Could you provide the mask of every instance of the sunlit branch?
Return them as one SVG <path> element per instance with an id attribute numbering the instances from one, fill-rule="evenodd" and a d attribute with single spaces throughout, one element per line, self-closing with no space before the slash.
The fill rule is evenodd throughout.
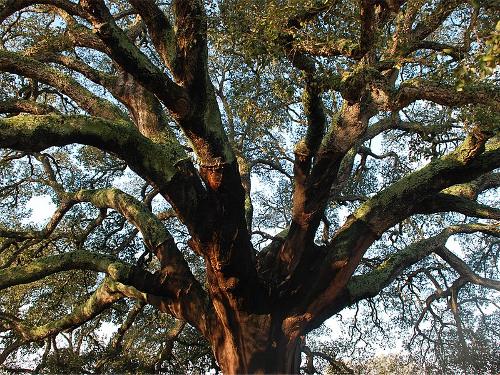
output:
<path id="1" fill-rule="evenodd" d="M 500 209 L 477 203 L 475 201 L 453 195 L 440 193 L 431 198 L 423 201 L 421 206 L 416 211 L 416 213 L 454 212 L 458 212 L 468 216 L 489 219 L 500 220 Z"/>
<path id="2" fill-rule="evenodd" d="M 462 224 L 448 227 L 437 235 L 417 242 L 391 255 L 382 262 L 378 267 L 364 275 L 357 276 L 353 276 L 347 285 L 350 303 L 376 296 L 380 291 L 391 283 L 405 269 L 423 259 L 432 253 L 440 254 L 446 242 L 450 236 L 462 233 L 469 233 L 482 232 L 491 235 L 500 236 L 500 229 L 497 225 L 491 224 Z M 471 269 L 467 276 L 471 275 Z"/>
<path id="3" fill-rule="evenodd" d="M 168 147 L 151 141 L 140 134 L 131 124 L 122 122 L 110 122 L 102 119 L 84 116 L 52 116 L 18 116 L 0 120 L 0 146 L 23 150 L 42 150 L 49 147 L 77 143 L 95 146 L 105 151 L 112 152 L 128 163 L 129 167 L 140 175 L 155 184 L 163 194 L 168 196 L 181 221 L 185 222 L 189 229 L 195 231 L 199 231 L 203 228 L 195 224 L 199 221 L 205 223 L 205 216 L 208 212 L 203 208 L 203 204 L 210 205 L 208 201 L 203 199 L 205 191 L 197 174 L 182 148 L 175 139 Z M 128 150 L 135 150 L 131 154 Z M 33 137 L 34 132 L 37 136 Z"/>
<path id="4" fill-rule="evenodd" d="M 7 320 L 7 324 L 21 337 L 21 345 L 40 340 L 56 335 L 61 332 L 68 329 L 74 329 L 94 318 L 100 314 L 116 302 L 126 296 L 139 299 L 144 302 L 147 298 L 146 295 L 133 290 L 133 288 L 127 287 L 106 278 L 87 300 L 77 307 L 70 313 L 61 318 L 37 327 L 32 327 L 17 319 L 13 319 L 0 313 L 0 320 Z"/>
<path id="5" fill-rule="evenodd" d="M 415 133 L 421 135 L 424 139 L 433 129 L 417 122 L 405 121 L 401 120 L 399 116 L 392 115 L 392 116 L 383 118 L 378 121 L 367 128 L 365 133 L 359 138 L 358 143 L 361 144 L 376 137 L 378 135 L 384 132 L 392 130 L 400 130 L 409 133 Z"/>
<path id="6" fill-rule="evenodd" d="M 198 285 L 191 272 L 187 263 L 177 247 L 175 241 L 158 218 L 148 210 L 146 206 L 136 199 L 129 195 L 117 189 L 104 189 L 94 191 L 86 190 L 82 190 L 74 194 L 72 198 L 79 201 L 88 201 L 100 208 L 113 208 L 122 214 L 126 219 L 140 230 L 143 236 L 144 241 L 152 253 L 156 255 L 160 262 L 161 266 L 161 273 L 165 275 L 165 280 L 169 282 L 172 293 L 176 293 L 175 288 L 179 288 L 179 292 L 188 285 Z M 200 293 L 201 288 L 195 292 Z"/>
<path id="7" fill-rule="evenodd" d="M 44 257 L 24 265 L 11 267 L 0 270 L 0 290 L 16 285 L 30 283 L 44 278 L 55 273 L 74 269 L 91 270 L 106 273 L 115 280 L 124 283 L 128 282 L 134 269 L 134 266 L 122 262 L 115 258 L 105 255 L 83 251 L 72 252 Z"/>
<path id="8" fill-rule="evenodd" d="M 328 261 L 321 266 L 313 288 L 325 288 L 318 297 L 311 301 L 309 309 L 313 314 L 324 314 L 341 293 L 342 289 L 341 285 L 346 285 L 357 266 L 367 248 L 388 229 L 403 219 L 415 213 L 420 203 L 427 198 L 451 185 L 470 181 L 484 173 L 497 168 L 500 164 L 500 143 L 498 139 L 494 138 L 485 145 L 486 140 L 479 135 L 471 134 L 455 151 L 404 177 L 369 200 L 358 209 L 335 234 L 329 246 L 331 250 Z M 481 152 L 484 147 L 485 151 Z"/>
<path id="9" fill-rule="evenodd" d="M 110 122 L 99 118 L 84 116 L 58 116 L 54 115 L 42 116 L 26 116 L 13 117 L 0 120 L 0 146 L 23 150 L 42 150 L 52 146 L 60 146 L 75 143 L 85 144 L 95 146 L 106 151 L 115 153 L 121 158 L 129 163 L 130 167 L 140 175 L 148 171 L 147 175 L 160 186 L 165 186 L 177 173 L 177 163 L 181 163 L 185 158 L 185 154 L 182 148 L 176 149 L 174 144 L 169 148 L 159 146 L 141 135 L 136 129 L 126 122 Z M 126 151 L 134 149 L 134 155 Z M 33 137 L 34 132 L 37 136 Z"/>
<path id="10" fill-rule="evenodd" d="M 452 195 L 471 200 L 477 200 L 479 194 L 487 190 L 500 187 L 500 173 L 487 173 L 472 181 L 467 183 L 452 186 L 443 190 L 442 193 Z"/>
<path id="11" fill-rule="evenodd" d="M 3 22 L 6 18 L 10 16 L 16 12 L 28 7 L 36 4 L 40 4 L 53 5 L 62 9 L 71 14 L 79 16 L 83 18 L 85 17 L 85 14 L 80 7 L 76 4 L 68 0 L 16 0 L 14 1 L 8 0 L 4 1 L 0 7 L 0 22 Z"/>
<path id="12" fill-rule="evenodd" d="M 50 61 L 57 63 L 83 75 L 90 80 L 106 89 L 119 101 L 126 106 L 140 131 L 144 135 L 161 142 L 163 138 L 168 138 L 170 141 L 174 139 L 166 123 L 165 115 L 162 107 L 159 101 L 152 93 L 148 91 L 129 74 L 118 69 L 115 75 L 109 74 L 91 67 L 79 59 L 55 53 L 49 53 L 54 46 L 48 41 L 44 43 L 48 49 L 41 53 L 42 59 L 39 52 L 37 55 L 39 60 Z M 92 48 L 101 48 L 105 54 L 110 52 L 104 47 L 99 45 L 100 40 L 84 28 L 79 28 L 75 27 L 59 38 L 68 39 L 63 46 L 56 46 L 56 49 L 63 49 L 73 48 L 78 45 L 82 45 Z M 43 45 L 37 48 L 43 48 Z M 165 136 L 161 133 L 167 133 Z"/>
<path id="13" fill-rule="evenodd" d="M 68 21 L 68 27 L 65 33 L 43 40 L 24 52 L 25 56 L 33 57 L 41 61 L 47 61 L 54 62 L 81 74 L 93 82 L 105 88 L 119 101 L 126 106 L 140 131 L 144 135 L 154 139 L 159 142 L 168 137 L 170 141 L 174 139 L 167 125 L 163 109 L 158 99 L 141 85 L 129 74 L 118 69 L 113 75 L 91 67 L 82 60 L 59 53 L 68 50 L 72 50 L 77 46 L 84 46 L 107 54 L 111 54 L 108 48 L 88 29 L 71 18 Z"/>
<path id="14" fill-rule="evenodd" d="M 15 323 L 12 328 L 20 335 L 25 343 L 35 341 L 41 340 L 67 329 L 73 329 L 85 323 L 98 315 L 107 308 L 124 296 L 121 293 L 114 290 L 113 285 L 105 280 L 85 302 L 76 308 L 69 314 L 55 321 L 36 327 L 31 327 L 19 322 Z"/>
<path id="15" fill-rule="evenodd" d="M 76 251 L 42 258 L 22 266 L 15 266 L 0 270 L 0 290 L 13 286 L 37 281 L 55 273 L 76 269 L 89 270 L 106 273 L 112 280 L 119 283 L 114 284 L 117 290 L 128 297 L 139 298 L 147 292 L 147 302 L 164 311 L 168 311 L 177 317 L 184 318 L 203 332 L 209 329 L 209 317 L 204 305 L 201 301 L 204 297 L 204 292 L 199 284 L 191 274 L 184 259 L 175 254 L 171 247 L 167 244 L 159 247 L 157 253 L 163 265 L 162 270 L 153 274 L 110 256 L 82 251 Z M 195 311 L 188 307 L 194 302 L 199 308 Z"/>
<path id="16" fill-rule="evenodd" d="M 401 109 L 418 100 L 426 100 L 450 107 L 457 107 L 469 104 L 483 104 L 489 106 L 496 112 L 500 112 L 500 90 L 495 87 L 477 87 L 469 86 L 458 92 L 456 88 L 442 84 L 436 84 L 432 82 L 423 80 L 414 80 L 403 83 L 394 96 L 391 96 L 389 107 L 394 111 Z"/>
<path id="17" fill-rule="evenodd" d="M 132 224 L 140 230 L 146 245 L 153 251 L 159 246 L 167 241 L 173 241 L 173 239 L 159 219 L 152 213 L 140 201 L 118 189 L 101 189 L 99 190 L 81 190 L 73 194 L 68 194 L 67 198 L 69 201 L 82 202 L 89 202 L 99 208 L 112 208 L 119 212 Z"/>
<path id="18" fill-rule="evenodd" d="M 57 54 L 48 54 L 42 58 L 36 58 L 40 61 L 47 61 L 54 62 L 81 74 L 93 82 L 102 86 L 119 98 L 116 92 L 117 82 L 118 81 L 117 77 L 100 70 L 92 68 L 81 60 L 73 57 Z"/>
<path id="19" fill-rule="evenodd" d="M 395 219 L 403 218 L 412 213 L 420 202 L 446 188 L 450 186 L 470 181 L 484 173 L 497 168 L 500 163 L 500 142 L 499 138 L 493 138 L 488 142 L 480 135 L 470 134 L 460 146 L 451 153 L 431 162 L 426 166 L 404 177 L 394 184 L 383 190 L 358 209 L 353 216 L 358 220 L 362 220 L 366 223 L 379 235 L 395 223 Z M 392 202 L 392 207 L 382 214 L 380 206 L 384 202 Z M 414 204 L 408 205 L 408 201 Z"/>

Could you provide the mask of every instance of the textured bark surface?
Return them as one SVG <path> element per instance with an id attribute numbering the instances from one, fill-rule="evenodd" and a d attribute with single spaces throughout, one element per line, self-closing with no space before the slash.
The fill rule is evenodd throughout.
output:
<path id="1" fill-rule="evenodd" d="M 44 229 L 27 231 L 0 228 L 1 244 L 49 239 L 66 213 L 78 205 L 89 204 L 103 212 L 114 210 L 141 236 L 146 252 L 135 265 L 112 256 L 79 250 L 20 261 L 13 258 L 0 268 L 0 289 L 35 282 L 63 271 L 88 270 L 106 275 L 101 284 L 80 307 L 59 320 L 33 328 L 12 317 L 0 315 L 6 326 L 20 337 L 0 355 L 0 364 L 20 346 L 85 324 L 125 297 L 137 300 L 112 347 L 118 351 L 124 333 L 147 303 L 179 320 L 171 330 L 159 359 L 171 358 L 173 343 L 188 322 L 208 341 L 223 374 L 299 374 L 302 352 L 312 356 L 303 338 L 331 316 L 361 300 L 375 296 L 407 268 L 435 252 L 461 275 L 460 285 L 468 282 L 498 290 L 498 281 L 479 276 L 444 246 L 450 235 L 479 232 L 499 237 L 498 225 L 487 222 L 452 225 L 433 237 L 422 239 L 386 257 L 368 272 L 356 274 L 367 251 L 386 232 L 414 215 L 452 211 L 487 220 L 499 220 L 500 210 L 477 202 L 478 194 L 499 184 L 498 174 L 489 173 L 500 167 L 500 137 L 494 116 L 473 124 L 445 155 L 432 157 L 422 168 L 410 171 L 375 194 L 354 200 L 362 202 L 330 236 L 325 212 L 340 198 L 349 181 L 357 178 L 354 163 L 362 170 L 367 157 L 380 158 L 365 145 L 384 131 L 397 130 L 429 136 L 430 129 L 400 118 L 398 111 L 422 99 L 451 108 L 478 104 L 497 114 L 500 108 L 499 89 L 471 85 L 464 90 L 416 77 L 396 84 L 401 66 L 414 58 L 412 53 L 425 49 L 450 49 L 427 39 L 462 2 L 443 0 L 422 14 L 404 1 L 361 1 L 355 3 L 355 24 L 359 29 L 356 39 L 341 39 L 333 43 L 307 43 L 299 33 L 319 17 L 325 17 L 336 2 L 327 0 L 286 15 L 267 42 L 299 77 L 304 132 L 287 160 L 293 167 L 293 175 L 272 159 L 261 161 L 242 151 L 244 140 L 239 143 L 224 84 L 214 88 L 209 72 L 208 17 L 202 0 L 174 0 L 168 10 L 153 0 L 130 0 L 125 13 L 137 18 L 128 28 L 122 27 L 121 15 L 104 0 L 81 0 L 77 3 L 60 0 L 1 1 L 0 19 L 7 20 L 25 7 L 38 6 L 64 24 L 64 32 L 42 39 L 24 51 L 0 48 L 0 71 L 43 84 L 68 98 L 86 114 L 65 113 L 31 95 L 1 101 L 0 136 L 0 147 L 38 155 L 60 207 Z M 186 229 L 188 251 L 181 247 L 151 207 L 152 197 L 142 201 L 116 188 L 66 190 L 41 150 L 74 144 L 93 146 L 118 158 L 170 204 L 172 213 Z M 269 244 L 258 252 L 253 244 L 252 168 L 260 162 L 287 176 L 293 185 L 290 221 L 285 230 L 269 238 Z M 351 62 L 350 70 L 327 74 L 317 58 L 341 57 Z M 78 48 L 85 48 L 106 56 L 109 67 L 102 70 L 78 57 Z M 189 250 L 204 261 L 203 280 L 196 278 L 185 255 Z M 325 108 L 326 93 L 335 93 L 340 104 L 331 115 Z M 158 268 L 147 270 L 142 263 L 147 254 L 156 258 Z M 74 77 L 107 90 L 106 99 Z M 395 32 L 383 42 L 381 35 L 392 21 Z M 317 235 L 322 224 L 326 233 L 320 245 Z M 140 41 L 146 41 L 155 53 L 146 52 Z M 464 49 L 451 49 L 450 56 L 459 56 Z"/>

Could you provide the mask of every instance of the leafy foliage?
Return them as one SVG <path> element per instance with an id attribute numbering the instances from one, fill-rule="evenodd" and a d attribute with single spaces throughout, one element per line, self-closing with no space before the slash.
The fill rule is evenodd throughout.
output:
<path id="1" fill-rule="evenodd" d="M 376 239 L 357 255 L 349 280 L 359 281 L 358 293 L 351 293 L 346 280 L 343 302 L 334 301 L 304 330 L 302 372 L 376 374 L 403 373 L 499 373 L 500 359 L 498 188 L 500 184 L 498 154 L 494 154 L 486 167 L 449 169 L 428 183 L 413 178 L 424 166 L 445 161 L 471 139 L 479 145 L 463 151 L 473 161 L 498 146 L 499 112 L 498 66 L 500 39 L 497 4 L 487 1 L 261 1 L 222 0 L 207 2 L 202 19 L 207 23 L 206 90 L 201 87 L 196 68 L 182 76 L 180 47 L 191 53 L 200 40 L 184 40 L 184 29 L 173 31 L 179 40 L 173 64 L 164 54 L 148 21 L 133 1 L 102 1 L 133 47 L 133 57 L 140 56 L 201 101 L 211 92 L 219 109 L 213 110 L 209 100 L 193 107 L 208 124 L 190 129 L 181 117 L 182 101 L 171 103 L 164 87 L 155 92 L 154 79 L 137 78 L 144 69 L 140 64 L 129 70 L 88 18 L 70 10 L 81 5 L 71 1 L 30 1 L 12 12 L 13 2 L 1 1 L 0 108 L 6 122 L 26 116 L 86 116 L 140 129 L 136 137 L 175 155 L 175 164 L 160 155 L 140 154 L 140 147 L 118 151 L 107 146 L 112 136 L 102 129 L 102 141 L 60 142 L 57 133 L 45 148 L 43 129 L 32 133 L 33 144 L 24 148 L 12 142 L 0 151 L 0 276 L 46 258 L 85 250 L 93 261 L 102 255 L 156 277 L 167 267 L 154 250 L 169 241 L 155 242 L 164 232 L 172 235 L 174 247 L 184 258 L 193 277 L 207 290 L 206 300 L 214 300 L 212 255 L 202 254 L 201 237 L 189 221 L 198 197 L 186 190 L 186 210 L 174 199 L 186 185 L 168 189 L 184 162 L 189 175 L 221 202 L 233 195 L 216 191 L 225 181 L 209 174 L 233 163 L 226 148 L 234 152 L 245 201 L 244 207 L 252 254 L 260 268 L 272 254 L 295 245 L 287 234 L 314 217 L 311 240 L 297 247 L 315 255 L 299 270 L 318 285 L 335 269 L 321 269 L 322 263 L 342 264 L 346 253 L 355 254 L 359 241 L 343 250 L 342 231 L 369 211 L 361 225 Z M 133 286 L 106 290 L 103 311 L 45 335 L 51 322 L 60 323 L 110 282 L 108 277 L 82 266 L 5 287 L 0 293 L 0 362 L 2 371 L 44 373 L 202 373 L 211 368 L 219 370 L 212 343 L 177 309 L 149 294 Z M 370 208 L 386 199 L 384 194 L 405 178 L 411 183 L 392 195 L 414 199 L 390 201 L 371 216 Z M 146 1 L 163 13 L 165 24 L 183 18 L 171 2 Z M 375 356 L 374 350 L 398 337 L 406 344 L 400 355 Z M 264 265 L 259 281 L 271 290 L 297 281 L 293 278 L 269 279 Z M 30 212 L 30 200 L 43 197 L 56 212 Z M 306 287 L 291 284 L 290 288 L 269 296 L 289 295 L 291 301 Z M 92 194 L 106 190 L 113 204 L 103 204 Z M 223 204 L 215 209 L 217 220 L 233 208 Z M 313 328 L 341 310 L 326 324 L 341 329 Z M 297 196 L 303 187 L 317 193 L 303 198 Z M 207 122 L 220 111 L 221 128 L 212 131 L 219 121 Z M 117 192 L 126 193 L 128 205 L 121 205 Z M 300 187 L 301 176 L 317 179 Z M 159 184 L 157 175 L 175 170 Z M 171 48 L 167 32 L 161 45 Z M 281 277 L 279 262 L 270 267 Z M 81 191 L 90 192 L 91 198 L 78 198 Z M 298 242 L 310 234 L 307 230 L 296 237 Z M 55 133 L 64 121 L 54 120 Z M 143 168 L 162 173 L 141 174 Z M 425 191 L 432 183 L 443 188 Z M 214 142 L 205 148 L 203 136 Z M 156 233 L 151 222 L 162 224 Z M 423 185 L 423 196 L 413 185 Z M 230 240 L 242 234 L 239 227 Z M 330 175 L 331 183 L 321 188 Z M 453 259 L 454 252 L 464 264 Z"/>

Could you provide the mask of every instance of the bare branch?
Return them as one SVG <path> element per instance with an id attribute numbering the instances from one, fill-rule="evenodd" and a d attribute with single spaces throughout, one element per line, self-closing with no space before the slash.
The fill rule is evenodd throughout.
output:
<path id="1" fill-rule="evenodd" d="M 442 231 L 437 235 L 417 242 L 395 253 L 387 258 L 376 268 L 372 271 L 364 275 L 357 276 L 353 276 L 347 285 L 349 296 L 349 305 L 360 300 L 376 296 L 379 292 L 393 281 L 405 269 L 426 257 L 433 252 L 439 255 L 449 237 L 456 234 L 481 232 L 492 235 L 500 236 L 500 230 L 497 225 L 477 224 L 465 224 L 461 225 L 451 226 Z M 473 272 L 469 270 L 468 276 Z"/>
<path id="2" fill-rule="evenodd" d="M 435 253 L 441 257 L 445 261 L 453 267 L 460 275 L 464 279 L 469 282 L 495 290 L 500 291 L 500 281 L 486 278 L 480 276 L 473 272 L 471 268 L 461 259 L 443 245 L 434 251 Z M 500 237 L 500 230 L 497 225 L 496 229 L 496 233 L 497 237 Z"/>

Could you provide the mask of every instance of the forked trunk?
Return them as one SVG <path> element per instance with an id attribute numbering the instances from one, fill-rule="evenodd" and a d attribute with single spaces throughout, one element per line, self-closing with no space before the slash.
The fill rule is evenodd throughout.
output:
<path id="1" fill-rule="evenodd" d="M 300 366 L 301 345 L 302 341 L 301 337 L 297 335 L 286 335 L 283 331 L 282 321 L 273 322 L 271 315 L 249 316 L 240 316 L 233 327 L 222 327 L 214 333 L 212 343 L 215 355 L 224 375 L 237 374 L 298 374 Z"/>

